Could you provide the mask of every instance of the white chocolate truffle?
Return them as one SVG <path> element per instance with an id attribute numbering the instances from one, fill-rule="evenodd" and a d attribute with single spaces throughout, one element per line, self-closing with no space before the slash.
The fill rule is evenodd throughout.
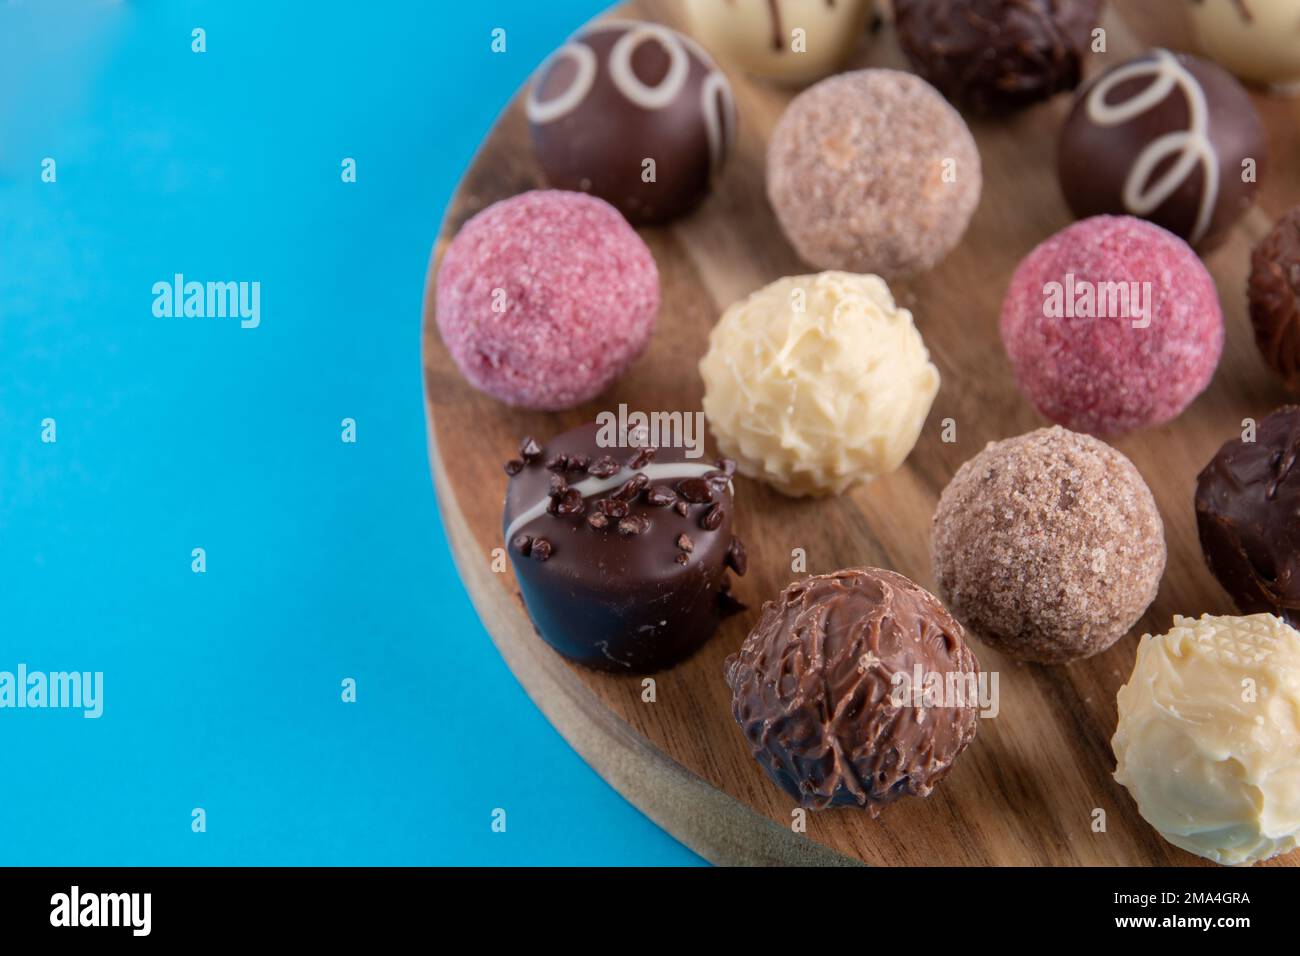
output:
<path id="1" fill-rule="evenodd" d="M 1114 778 L 1131 792 L 1142 816 L 1172 844 L 1213 861 L 1231 865 L 1250 864 L 1296 848 L 1300 827 L 1300 633 L 1269 613 L 1240 617 L 1203 615 L 1199 620 L 1177 616 L 1168 634 L 1142 637 L 1131 677 L 1118 694 L 1119 721 L 1112 743 L 1118 763 Z"/>
<path id="2" fill-rule="evenodd" d="M 896 306 L 887 284 L 879 276 L 827 272 L 779 279 L 728 308 L 711 333 L 709 350 L 699 365 L 705 388 L 703 408 L 721 449 L 748 476 L 762 479 L 791 496 L 840 493 L 855 482 L 869 480 L 897 468 L 913 448 L 939 387 L 940 377 L 908 310 Z"/>
<path id="3" fill-rule="evenodd" d="M 1300 92 L 1300 0 L 1194 0 L 1189 5 L 1193 25 L 1200 44 L 1207 55 L 1244 80 L 1261 85 L 1287 87 L 1289 92 Z"/>
<path id="4" fill-rule="evenodd" d="M 801 84 L 824 77 L 838 69 L 861 41 L 873 6 L 871 0 L 846 0 L 836 3 L 825 0 L 684 0 L 691 33 L 714 54 L 750 74 L 788 84 Z"/>

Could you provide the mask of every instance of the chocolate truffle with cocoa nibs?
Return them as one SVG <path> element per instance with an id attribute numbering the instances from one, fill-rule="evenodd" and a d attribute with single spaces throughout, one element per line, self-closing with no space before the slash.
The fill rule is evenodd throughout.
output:
<path id="1" fill-rule="evenodd" d="M 1296 206 L 1283 215 L 1270 232 L 1253 250 L 1248 288 L 1249 309 L 1257 344 L 1265 361 L 1283 380 L 1289 390 L 1300 391 L 1300 206 Z"/>
<path id="2" fill-rule="evenodd" d="M 744 573 L 744 549 L 732 532 L 732 494 L 730 482 L 709 483 L 703 475 L 719 470 L 706 462 L 689 460 L 684 449 L 667 447 L 610 456 L 598 446 L 599 428 L 592 422 L 548 442 L 545 457 L 536 454 L 509 480 L 503 525 L 505 541 L 529 540 L 529 547 L 508 549 L 524 603 L 540 637 L 562 654 L 589 667 L 625 673 L 649 673 L 672 665 L 690 655 L 711 636 L 722 616 L 736 609 L 736 602 L 723 598 L 728 571 Z M 591 461 L 586 470 L 549 471 L 545 465 L 557 458 Z M 689 507 L 676 490 L 682 486 L 702 503 Z M 699 519 L 716 512 L 711 526 L 702 526 Z"/>

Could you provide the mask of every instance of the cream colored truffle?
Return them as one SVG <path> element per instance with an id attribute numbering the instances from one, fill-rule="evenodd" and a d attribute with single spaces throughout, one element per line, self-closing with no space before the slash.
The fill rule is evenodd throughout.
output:
<path id="1" fill-rule="evenodd" d="M 837 3 L 814 0 L 684 0 L 691 34 L 720 58 L 753 75 L 791 84 L 807 83 L 836 71 L 862 40 L 873 5 L 871 0 L 847 0 Z"/>
<path id="2" fill-rule="evenodd" d="M 1199 620 L 1177 616 L 1168 634 L 1142 637 L 1132 675 L 1118 695 L 1119 721 L 1112 743 L 1118 764 L 1114 777 L 1132 794 L 1142 816 L 1171 844 L 1224 865 L 1250 864 L 1296 848 L 1300 827 L 1300 634 L 1274 615 L 1257 614 L 1243 617 L 1203 615 Z"/>
<path id="3" fill-rule="evenodd" d="M 1215 0 L 1201 0 L 1188 6 L 1197 37 L 1203 49 L 1209 56 L 1246 81 L 1267 86 L 1287 87 L 1288 92 L 1300 93 L 1300 0 Z"/>
<path id="4" fill-rule="evenodd" d="M 779 279 L 728 308 L 711 333 L 709 350 L 699 365 L 705 388 L 703 408 L 723 453 L 735 459 L 742 474 L 762 479 L 791 496 L 839 493 L 855 482 L 869 480 L 898 468 L 914 446 L 941 382 L 909 311 L 896 305 L 887 285 L 879 276 L 826 272 Z"/>

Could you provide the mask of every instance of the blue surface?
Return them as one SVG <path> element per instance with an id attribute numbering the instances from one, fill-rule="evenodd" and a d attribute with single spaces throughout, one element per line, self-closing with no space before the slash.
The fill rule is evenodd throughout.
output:
<path id="1" fill-rule="evenodd" d="M 550 48 L 601 6 L 599 0 L 437 3 L 0 2 L 0 670 L 103 671 L 103 714 L 97 721 L 71 709 L 0 709 L 0 864 L 675 864 L 700 862 L 607 787 L 544 721 L 500 660 L 457 579 L 437 517 L 426 457 L 419 346 L 422 288 L 432 242 L 455 183 L 499 110 Z M 260 282 L 260 326 L 244 330 L 236 318 L 156 318 L 152 286 L 179 273 L 192 280 Z M 357 183 L 341 182 L 342 158 L 356 158 Z M 506 29 L 507 53 L 490 52 L 494 27 Z M 342 419 L 357 420 L 356 444 L 341 441 Z M 192 572 L 191 549 L 206 549 L 206 573 Z M 357 680 L 357 702 L 343 703 L 341 680 Z M 207 52 L 192 52 L 192 28 L 205 28 Z M 41 182 L 43 158 L 56 160 L 56 182 Z M 492 832 L 493 809 L 506 809 L 506 832 Z M 193 808 L 206 811 L 206 832 L 192 832 Z M 56 420 L 56 443 L 41 441 L 45 418 Z"/>

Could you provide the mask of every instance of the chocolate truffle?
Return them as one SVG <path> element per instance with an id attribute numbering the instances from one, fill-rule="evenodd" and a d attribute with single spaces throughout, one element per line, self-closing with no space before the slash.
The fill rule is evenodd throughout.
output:
<path id="1" fill-rule="evenodd" d="M 755 76 L 791 84 L 803 84 L 834 73 L 864 37 L 864 27 L 873 10 L 872 0 L 686 0 L 685 7 L 692 34 L 722 59 Z"/>
<path id="2" fill-rule="evenodd" d="M 770 139 L 767 156 L 767 193 L 783 230 L 801 258 L 820 269 L 877 274 L 889 279 L 932 268 L 959 242 L 978 203 L 982 186 L 980 159 L 974 140 L 961 117 L 931 86 L 912 74 L 882 68 L 844 73 L 819 82 L 796 97 L 781 116 Z"/>
<path id="3" fill-rule="evenodd" d="M 1177 615 L 1168 634 L 1142 637 L 1131 677 L 1117 694 L 1118 724 L 1111 744 L 1118 762 L 1114 778 L 1130 792 L 1142 817 L 1173 845 L 1223 865 L 1247 865 L 1300 847 L 1300 734 L 1296 729 L 1300 708 L 1300 634 L 1274 615 L 1260 614 L 1242 617 L 1204 615 L 1198 620 Z"/>
<path id="4" fill-rule="evenodd" d="M 991 444 L 962 466 L 942 494 L 933 520 L 932 559 L 940 596 L 972 635 L 1015 658 L 1042 663 L 1063 662 L 1103 652 L 1131 628 L 1155 598 L 1167 558 L 1163 527 L 1152 493 L 1128 458 L 1097 439 L 1056 426 Z"/>
<path id="5" fill-rule="evenodd" d="M 1158 226 L 1132 217 L 1097 216 L 1071 225 L 1034 248 L 1015 271 L 1003 303 L 1000 331 L 1019 388 L 1045 417 L 1076 430 L 1099 434 L 1114 434 L 1162 423 L 1176 417 L 1210 383 L 1222 351 L 1224 329 L 1216 286 L 1201 261 L 1186 243 Z"/>
<path id="6" fill-rule="evenodd" d="M 928 796 L 976 734 L 979 710 L 978 663 L 963 638 L 962 628 L 932 595 L 898 573 L 870 568 L 856 568 L 800 579 L 763 606 L 760 619 L 739 650 L 726 661 L 725 678 L 732 692 L 732 711 L 757 760 L 773 781 L 808 810 L 857 805 L 877 817 L 881 807 L 905 795 Z"/>
<path id="7" fill-rule="evenodd" d="M 709 350 L 699 366 L 705 389 L 702 406 L 723 453 L 736 459 L 741 473 L 766 481 L 791 496 L 843 493 L 854 482 L 867 481 L 896 469 L 913 449 L 941 380 L 908 310 L 897 307 L 886 283 L 880 277 L 830 272 L 777 280 L 728 308 L 711 332 Z"/>
<path id="8" fill-rule="evenodd" d="M 898 39 L 912 66 L 950 100 L 984 113 L 995 114 L 1017 110 L 1076 87 L 1082 78 L 1081 62 L 1100 17 L 1101 0 L 893 0 Z"/>
<path id="9" fill-rule="evenodd" d="M 690 38 L 659 24 L 608 19 L 588 25 L 541 65 L 528 91 L 525 106 L 535 153 L 549 184 L 559 188 L 589 192 L 612 203 L 635 225 L 664 223 L 691 210 L 705 195 L 724 164 L 735 138 L 736 116 L 730 85 L 705 51 Z"/>
<path id="10" fill-rule="evenodd" d="M 1191 19 L 1198 39 L 1206 54 L 1246 81 L 1290 93 L 1300 92 L 1300 0 L 1190 0 Z"/>
<path id="11" fill-rule="evenodd" d="M 446 249 L 437 274 L 435 316 L 443 341 L 461 372 L 473 386 L 510 405 L 549 410 L 568 408 L 594 397 L 620 376 L 645 347 L 653 330 L 660 300 L 657 267 L 646 245 L 611 205 L 593 197 L 565 191 L 530 191 L 493 204 L 468 220 Z"/>
<path id="12" fill-rule="evenodd" d="M 1258 422 L 1256 433 L 1226 442 L 1198 477 L 1195 504 L 1200 542 L 1209 568 L 1243 613 L 1268 612 L 1281 616 L 1293 625 L 1300 624 L 1300 491 L 1300 406 L 1285 406 Z"/>
<path id="13" fill-rule="evenodd" d="M 1188 55 L 1157 49 L 1103 72 L 1081 90 L 1063 128 L 1058 149 L 1058 172 L 1064 195 L 1076 217 L 1125 213 L 1154 221 L 1201 249 L 1213 248 L 1252 203 L 1267 159 L 1264 127 L 1246 91 L 1229 73 L 1212 63 Z"/>
<path id="14" fill-rule="evenodd" d="M 614 427 L 593 423 L 571 430 L 543 446 L 525 438 L 517 457 L 506 464 L 509 480 L 503 520 L 504 537 L 524 602 L 540 637 L 566 657 L 592 668 L 627 673 L 647 673 L 671 666 L 687 657 L 709 639 L 724 612 L 736 606 L 727 596 L 729 569 L 743 575 L 746 565 L 745 547 L 732 532 L 732 461 L 688 460 L 685 447 L 656 447 L 645 432 L 617 433 Z"/>
<path id="15" fill-rule="evenodd" d="M 1300 390 L 1300 205 L 1285 213 L 1271 231 L 1253 250 L 1248 290 L 1249 308 L 1257 344 L 1266 362 L 1280 375 L 1291 390 Z"/>

